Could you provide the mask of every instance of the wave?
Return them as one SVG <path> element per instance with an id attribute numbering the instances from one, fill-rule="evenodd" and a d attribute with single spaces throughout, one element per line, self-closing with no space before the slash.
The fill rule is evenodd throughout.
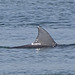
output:
<path id="1" fill-rule="evenodd" d="M 71 44 L 58 44 L 58 47 L 63 47 L 61 48 L 68 47 L 75 47 L 75 43 Z"/>
<path id="2" fill-rule="evenodd" d="M 0 46 L 0 48 L 8 48 L 8 49 L 13 47 L 4 46 Z"/>

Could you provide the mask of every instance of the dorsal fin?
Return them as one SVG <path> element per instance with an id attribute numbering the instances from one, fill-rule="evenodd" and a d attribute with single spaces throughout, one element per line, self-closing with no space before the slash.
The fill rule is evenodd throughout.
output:
<path id="1" fill-rule="evenodd" d="M 50 46 L 54 47 L 56 44 L 56 43 L 50 35 L 46 30 L 39 26 L 38 27 L 38 35 L 34 43 L 38 43 L 42 45 Z"/>

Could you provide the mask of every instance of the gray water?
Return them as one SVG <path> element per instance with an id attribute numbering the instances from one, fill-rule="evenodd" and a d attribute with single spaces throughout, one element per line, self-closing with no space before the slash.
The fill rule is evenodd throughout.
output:
<path id="1" fill-rule="evenodd" d="M 75 0 L 0 0 L 0 75 L 75 75 L 75 32 Z M 29 49 L 14 49 L 2 48 L 3 46 L 5 47 L 9 47 L 21 45 L 24 45 L 35 41 L 35 39 L 38 33 L 37 28 L 39 25 L 41 26 L 49 32 L 56 42 L 60 45 L 63 45 L 53 48 L 47 48 L 35 49 L 37 48 Z"/>

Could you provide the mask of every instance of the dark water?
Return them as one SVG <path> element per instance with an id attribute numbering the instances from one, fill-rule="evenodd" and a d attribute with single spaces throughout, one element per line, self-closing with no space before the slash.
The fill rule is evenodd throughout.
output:
<path id="1" fill-rule="evenodd" d="M 52 48 L 33 49 L 16 49 L 0 48 L 0 75 L 75 75 L 75 32 L 75 0 L 0 0 L 0 47 L 4 46 L 5 47 L 11 46 L 24 45 L 30 43 L 34 41 L 37 35 L 37 28 L 35 28 L 39 25 L 46 29 L 51 35 L 54 39 L 59 45 L 64 44 L 64 45 L 58 47 Z"/>

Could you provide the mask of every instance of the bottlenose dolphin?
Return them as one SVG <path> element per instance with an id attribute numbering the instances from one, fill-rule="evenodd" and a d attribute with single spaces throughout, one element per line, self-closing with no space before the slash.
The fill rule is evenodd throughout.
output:
<path id="1" fill-rule="evenodd" d="M 34 42 L 30 44 L 19 46 L 11 47 L 14 48 L 37 48 L 50 47 L 55 47 L 57 44 L 46 30 L 39 26 L 38 27 L 38 35 L 35 41 L 36 42 Z"/>

